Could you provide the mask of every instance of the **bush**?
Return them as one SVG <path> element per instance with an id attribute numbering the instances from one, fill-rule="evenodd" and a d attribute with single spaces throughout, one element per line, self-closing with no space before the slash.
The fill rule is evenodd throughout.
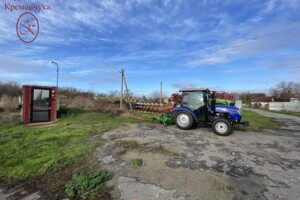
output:
<path id="1" fill-rule="evenodd" d="M 119 106 L 119 102 L 114 103 L 107 100 L 99 100 L 101 101 L 97 101 L 97 108 L 100 112 L 114 115 L 120 114 Z M 125 102 L 124 102 L 123 106 L 126 108 L 127 108 L 127 106 Z"/>
<path id="2" fill-rule="evenodd" d="M 74 98 L 70 98 L 63 103 L 59 104 L 62 106 L 60 107 L 64 109 L 63 111 L 65 111 L 65 107 L 66 108 L 73 110 L 73 109 L 90 110 L 97 110 L 103 113 L 111 114 L 115 115 L 120 114 L 119 107 L 119 102 L 109 101 L 111 100 L 105 99 L 101 99 L 95 100 L 91 98 L 78 96 Z M 124 102 L 124 107 L 126 108 L 130 106 L 127 106 L 126 102 Z"/>
<path id="3" fill-rule="evenodd" d="M 268 110 L 269 108 L 269 104 L 265 104 L 264 107 L 264 108 Z"/>
<path id="4" fill-rule="evenodd" d="M 104 182 L 106 182 L 112 178 L 112 173 L 108 171 L 102 170 L 104 171 L 94 172 L 87 172 L 75 174 L 72 176 L 72 180 L 66 184 L 66 188 L 65 190 L 68 196 L 71 197 L 79 196 L 80 198 L 87 199 L 95 199 L 102 198 L 106 196 L 108 192 Z"/>
<path id="5" fill-rule="evenodd" d="M 57 118 L 59 118 L 70 115 L 70 109 L 69 109 L 65 107 L 60 107 L 58 111 L 57 112 Z"/>
<path id="6" fill-rule="evenodd" d="M 70 108 L 75 108 L 87 110 L 93 110 L 95 106 L 95 102 L 89 97 L 75 96 L 77 97 L 72 98 L 67 100 L 67 107 Z"/>

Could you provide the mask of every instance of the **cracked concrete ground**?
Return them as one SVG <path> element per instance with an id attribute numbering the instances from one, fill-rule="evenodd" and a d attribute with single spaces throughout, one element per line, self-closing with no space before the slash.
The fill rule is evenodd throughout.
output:
<path id="1" fill-rule="evenodd" d="M 113 195 L 115 199 L 198 199 L 206 200 L 215 199 L 287 199 L 294 200 L 299 199 L 300 193 L 300 118 L 289 116 L 257 111 L 261 114 L 270 116 L 286 125 L 276 130 L 266 130 L 259 133 L 235 131 L 230 137 L 221 137 L 213 134 L 210 129 L 202 128 L 186 131 L 180 130 L 173 126 L 166 127 L 158 124 L 137 124 L 108 132 L 103 137 L 109 141 L 105 146 L 98 149 L 95 153 L 103 167 L 114 171 L 117 176 L 109 183 L 116 186 Z M 125 151 L 114 143 L 119 140 L 133 140 L 145 146 L 158 146 L 176 153 L 173 157 L 157 153 L 140 152 L 136 150 Z M 143 159 L 144 165 L 140 167 L 135 167 L 130 164 L 131 159 Z"/>

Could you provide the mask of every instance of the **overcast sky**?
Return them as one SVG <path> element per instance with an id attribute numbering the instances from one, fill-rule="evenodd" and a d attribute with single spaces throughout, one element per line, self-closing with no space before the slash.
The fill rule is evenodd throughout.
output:
<path id="1" fill-rule="evenodd" d="M 50 63 L 54 60 L 60 67 L 59 86 L 70 86 L 102 93 L 120 89 L 120 68 L 125 69 L 129 89 L 137 94 L 147 94 L 159 89 L 161 80 L 167 93 L 176 92 L 183 87 L 206 87 L 224 91 L 266 91 L 280 81 L 300 81 L 300 0 L 294 0 L 144 0 L 79 0 L 65 1 L 43 0 L 36 1 L 26 0 L 15 1 L 11 0 L 1 0 L 0 21 L 0 81 L 17 81 L 22 84 L 56 85 L 56 66 Z M 30 11 L 37 17 L 40 27 L 39 34 L 35 41 L 29 44 L 23 43 L 18 37 L 16 31 L 16 23 L 19 17 L 24 11 L 13 11 L 5 10 L 4 3 L 25 5 L 42 4 L 51 6 L 51 11 Z"/>

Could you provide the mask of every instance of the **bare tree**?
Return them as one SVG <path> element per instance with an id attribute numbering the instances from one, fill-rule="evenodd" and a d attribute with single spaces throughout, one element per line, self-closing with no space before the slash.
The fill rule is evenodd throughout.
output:
<path id="1" fill-rule="evenodd" d="M 240 93 L 239 96 L 239 100 L 242 100 L 243 103 L 249 105 L 250 105 L 252 100 L 256 99 L 257 98 L 264 97 L 267 95 L 264 93 L 258 93 L 242 92 L 244 93 Z"/>
<path id="2" fill-rule="evenodd" d="M 285 82 L 283 81 L 279 83 L 278 86 L 278 87 L 281 92 L 281 93 L 280 97 L 284 100 L 289 100 L 293 95 L 293 82 Z"/>
<path id="3" fill-rule="evenodd" d="M 277 84 L 275 88 L 271 88 L 270 91 L 272 96 L 276 98 L 279 98 L 285 101 L 287 101 L 291 98 L 296 97 L 300 97 L 299 95 L 300 93 L 300 83 L 296 83 L 291 81 L 292 82 L 281 81 L 281 82 Z"/>
<path id="4" fill-rule="evenodd" d="M 300 83 L 295 83 L 295 97 L 300 98 Z"/>
<path id="5" fill-rule="evenodd" d="M 271 96 L 275 98 L 280 98 L 280 94 L 281 94 L 280 90 L 277 88 L 271 88 L 270 91 Z"/>

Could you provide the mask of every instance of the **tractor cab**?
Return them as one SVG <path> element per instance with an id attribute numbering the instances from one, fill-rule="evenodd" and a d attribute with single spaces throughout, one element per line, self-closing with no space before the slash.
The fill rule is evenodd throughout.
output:
<path id="1" fill-rule="evenodd" d="M 194 111 L 193 112 L 197 118 L 205 117 L 207 111 L 208 105 L 209 95 L 209 91 L 205 90 L 195 89 L 187 89 L 183 90 L 179 90 L 181 91 L 183 96 L 180 105 L 183 109 L 185 107 L 192 111 Z"/>
<path id="2" fill-rule="evenodd" d="M 232 131 L 233 124 L 237 123 L 240 124 L 248 125 L 248 122 L 242 122 L 241 119 L 242 118 L 240 109 L 236 107 L 232 106 L 227 106 L 222 103 L 218 104 L 215 97 L 215 93 L 207 89 L 184 89 L 180 90 L 183 95 L 182 99 L 179 105 L 174 108 L 175 114 L 175 122 L 178 127 L 182 129 L 189 129 L 199 124 L 204 125 L 211 125 L 215 133 L 219 135 L 229 135 Z"/>

